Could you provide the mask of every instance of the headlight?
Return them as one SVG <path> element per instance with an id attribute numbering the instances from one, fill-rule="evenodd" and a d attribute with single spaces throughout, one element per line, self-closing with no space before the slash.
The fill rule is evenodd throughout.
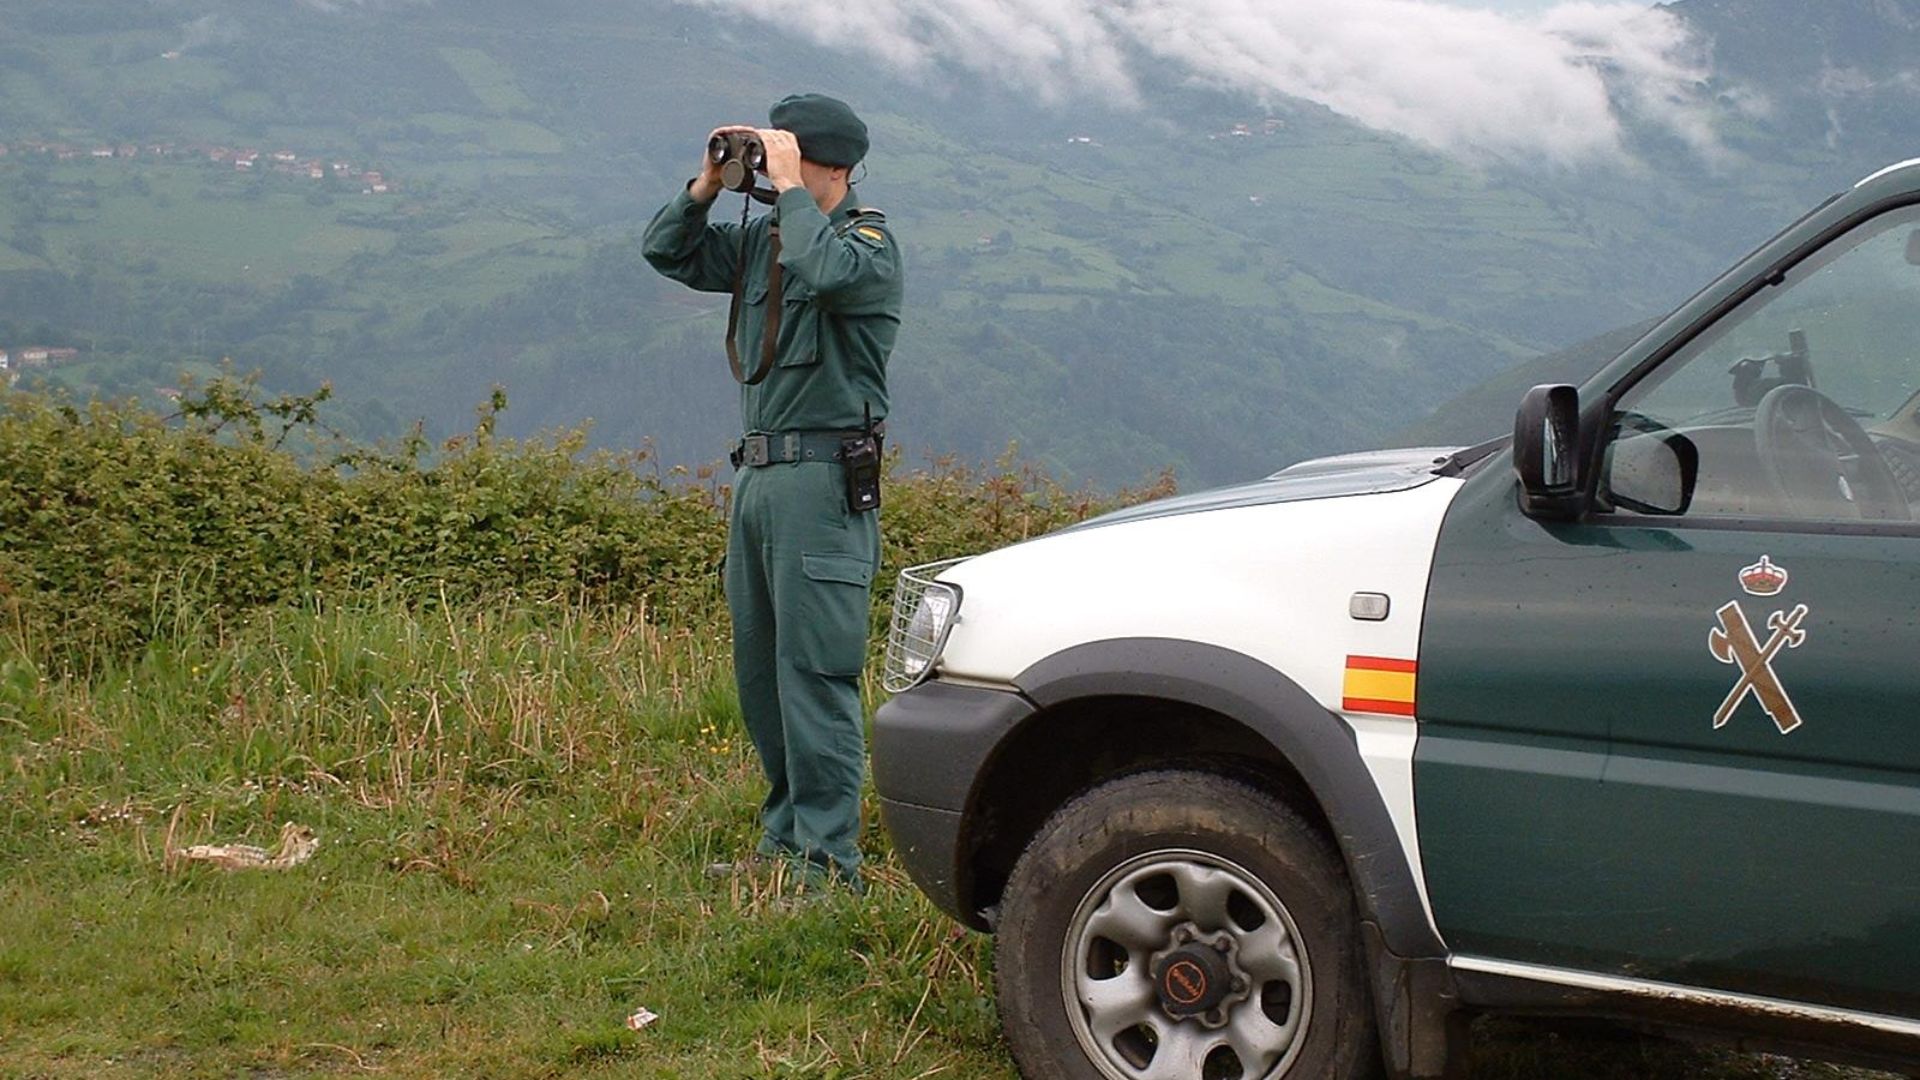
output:
<path id="1" fill-rule="evenodd" d="M 902 693 L 929 677 L 933 672 L 959 609 L 962 593 L 957 585 L 934 580 L 939 573 L 964 560 L 956 559 L 909 568 L 900 573 L 894 596 L 882 681 L 883 686 L 889 693 Z"/>

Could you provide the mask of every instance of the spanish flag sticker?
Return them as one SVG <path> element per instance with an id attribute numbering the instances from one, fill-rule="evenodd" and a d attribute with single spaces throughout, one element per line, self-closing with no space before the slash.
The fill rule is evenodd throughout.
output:
<path id="1" fill-rule="evenodd" d="M 1349 712 L 1371 713 L 1411 717 L 1415 715 L 1415 699 L 1417 663 L 1411 660 L 1349 655 L 1346 661 L 1343 688 L 1343 710 Z"/>
<path id="2" fill-rule="evenodd" d="M 876 243 L 884 244 L 885 240 L 885 233 L 877 228 L 869 226 L 861 226 L 855 230 L 860 235 L 871 240 Z"/>

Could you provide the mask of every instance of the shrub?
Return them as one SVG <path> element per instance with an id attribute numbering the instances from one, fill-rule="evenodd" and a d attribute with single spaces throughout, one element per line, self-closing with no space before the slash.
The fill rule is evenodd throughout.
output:
<path id="1" fill-rule="evenodd" d="M 283 446 L 290 434 L 313 430 L 321 394 L 256 403 L 250 386 L 224 378 L 183 398 L 178 416 L 164 419 L 129 403 L 71 406 L 25 393 L 0 395 L 0 611 L 31 652 L 73 658 L 103 650 L 117 652 L 189 625 L 214 625 L 263 606 L 348 598 L 358 590 L 379 587 L 389 596 L 451 602 L 504 593 L 647 605 L 660 610 L 711 608 L 724 531 L 717 486 L 665 481 L 644 455 L 584 455 L 580 432 L 520 444 L 492 438 L 493 415 L 506 403 L 496 396 L 472 434 L 453 441 L 429 461 L 417 437 L 395 452 L 347 448 L 330 456 L 297 455 Z"/>
<path id="2" fill-rule="evenodd" d="M 440 604 L 503 596 L 639 606 L 652 618 L 715 626 L 725 610 L 717 574 L 725 545 L 726 486 L 710 474 L 660 469 L 647 452 L 589 453 L 579 429 L 523 442 L 495 438 L 494 424 L 507 399 L 498 391 L 480 410 L 475 429 L 430 453 L 418 432 L 395 448 L 356 447 L 327 432 L 318 415 L 330 392 L 263 399 L 251 381 L 222 377 L 184 394 L 175 415 L 163 418 L 131 402 L 78 407 L 31 394 L 0 392 L 0 613 L 20 649 L 38 657 L 80 661 L 123 653 L 162 636 L 220 630 L 246 613 L 279 605 L 346 602 L 365 589 L 401 601 Z M 904 470 L 895 451 L 884 519 L 886 546 L 876 604 L 885 605 L 897 568 L 1022 540 L 1171 487 L 1166 478 L 1141 491 L 1108 497 L 1069 489 L 1032 467 L 1018 465 L 1011 451 L 995 467 L 981 470 L 943 459 L 922 470 Z"/>

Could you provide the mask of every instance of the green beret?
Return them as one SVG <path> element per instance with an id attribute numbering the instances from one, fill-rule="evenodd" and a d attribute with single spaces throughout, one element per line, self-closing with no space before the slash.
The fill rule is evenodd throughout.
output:
<path id="1" fill-rule="evenodd" d="M 769 119 L 771 128 L 789 131 L 796 136 L 803 158 L 827 165 L 851 168 L 863 159 L 869 147 L 868 129 L 845 102 L 821 94 L 796 94 L 784 98 L 770 108 Z"/>

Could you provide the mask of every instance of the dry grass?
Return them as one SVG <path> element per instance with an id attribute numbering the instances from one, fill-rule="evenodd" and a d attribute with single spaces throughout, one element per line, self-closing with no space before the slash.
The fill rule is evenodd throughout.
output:
<path id="1" fill-rule="evenodd" d="M 0 647 L 0 926 L 0 1075 L 95 1077 L 454 1075 L 1013 1080 L 992 1009 L 987 940 L 958 931 L 914 890 L 870 825 L 870 896 L 808 898 L 780 872 L 709 880 L 701 868 L 751 847 L 760 773 L 739 732 L 724 639 L 712 627 L 663 624 L 640 612 L 537 603 L 413 606 L 380 600 L 264 613 L 220 636 L 185 636 L 85 674 L 64 675 Z M 1850 1075 L 1766 1059 L 1646 1044 L 1579 1041 L 1501 1025 L 1480 1040 L 1475 1077 L 1830 1079 Z M 321 844 L 310 861 L 281 873 L 225 872 L 167 856 L 195 843 L 272 843 L 289 821 L 314 830 Z M 643 1006 L 661 1019 L 637 1032 L 622 1022 Z"/>

